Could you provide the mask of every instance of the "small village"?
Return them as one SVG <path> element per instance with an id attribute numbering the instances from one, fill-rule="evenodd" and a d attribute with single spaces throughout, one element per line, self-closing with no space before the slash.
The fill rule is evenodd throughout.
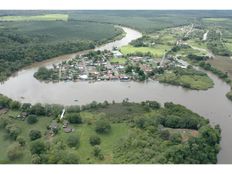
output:
<path id="1" fill-rule="evenodd" d="M 51 69 L 52 73 L 51 78 L 45 81 L 51 81 L 55 82 L 64 81 L 66 82 L 71 81 L 87 81 L 91 82 L 102 81 L 114 81 L 112 80 L 128 81 L 132 80 L 137 81 L 142 81 L 146 80 L 149 75 L 154 69 L 162 67 L 163 68 L 169 66 L 169 65 L 174 66 L 179 66 L 183 68 L 186 68 L 178 59 L 172 56 L 164 56 L 162 60 L 153 58 L 154 57 L 147 56 L 127 55 L 126 59 L 121 52 L 115 48 L 113 51 L 92 51 L 87 54 L 78 56 L 71 60 L 62 62 L 62 63 L 57 65 L 53 65 L 53 69 Z"/>

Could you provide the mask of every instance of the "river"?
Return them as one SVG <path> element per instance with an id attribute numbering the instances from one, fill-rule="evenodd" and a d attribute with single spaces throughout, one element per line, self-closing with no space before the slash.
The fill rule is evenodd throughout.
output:
<path id="1" fill-rule="evenodd" d="M 33 64 L 33 65 L 23 69 L 10 78 L 4 83 L 0 85 L 0 93 L 1 93 L 13 99 L 23 102 L 38 103 L 52 103 L 68 105 L 73 105 L 78 104 L 78 105 L 90 103 L 94 100 L 100 102 L 106 100 L 119 102 L 128 97 L 130 101 L 138 102 L 146 100 L 155 100 L 162 103 L 171 101 L 185 106 L 195 112 L 209 119 L 212 124 L 219 124 L 222 129 L 221 151 L 218 156 L 218 163 L 228 163 L 232 164 L 232 136 L 230 135 L 232 132 L 232 103 L 224 96 L 231 88 L 224 82 L 211 73 L 207 73 L 213 80 L 215 84 L 214 88 L 212 88 L 206 91 L 202 91 L 188 90 L 181 87 L 167 85 L 154 81 L 141 83 L 137 82 L 127 82 L 113 81 L 89 83 L 90 82 L 70 82 L 48 83 L 40 82 L 33 77 L 34 72 L 36 72 L 39 67 L 44 66 L 49 67 L 62 61 L 73 58 L 77 55 L 85 53 L 86 51 L 77 53 L 61 56 L 42 62 Z M 132 40 L 136 39 L 142 36 L 141 33 L 130 28 L 122 27 L 122 29 L 126 32 L 126 36 L 120 40 L 112 42 L 97 48 L 97 50 L 108 49 L 110 50 L 114 47 L 120 47 L 127 44 Z"/>

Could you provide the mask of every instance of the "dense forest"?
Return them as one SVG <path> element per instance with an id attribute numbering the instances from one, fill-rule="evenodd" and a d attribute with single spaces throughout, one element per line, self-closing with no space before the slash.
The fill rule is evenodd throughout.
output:
<path id="1" fill-rule="evenodd" d="M 0 163 L 40 163 L 59 164 L 63 163 L 67 164 L 88 163 L 131 163 L 135 164 L 140 163 L 148 163 L 201 164 L 216 163 L 219 150 L 220 134 L 220 130 L 219 126 L 212 127 L 207 120 L 195 113 L 182 106 L 171 103 L 165 103 L 163 108 L 157 101 L 147 101 L 139 103 L 135 103 L 129 102 L 127 98 L 120 103 L 108 102 L 98 103 L 94 101 L 88 105 L 78 106 L 65 106 L 66 112 L 63 119 L 59 118 L 64 106 L 58 105 L 49 105 L 20 103 L 1 95 L 0 98 L 1 115 L 0 119 L 0 141 L 2 145 L 0 149 L 1 154 L 0 159 Z"/>
<path id="2" fill-rule="evenodd" d="M 95 23 L 72 21 L 36 21 L 38 22 L 30 21 L 25 21 L 19 22 L 15 22 L 0 22 L 0 73 L 0 81 L 3 81 L 13 73 L 21 68 L 34 62 L 42 61 L 46 59 L 60 55 L 79 51 L 89 49 L 93 49 L 97 45 L 104 43 L 109 40 L 121 34 L 122 30 L 113 26 L 114 25 Z"/>

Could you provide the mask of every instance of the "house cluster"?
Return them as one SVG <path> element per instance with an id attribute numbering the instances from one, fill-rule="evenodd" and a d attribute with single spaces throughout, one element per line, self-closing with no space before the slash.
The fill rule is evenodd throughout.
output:
<path id="1" fill-rule="evenodd" d="M 135 64 L 139 66 L 141 70 L 143 70 L 145 74 L 149 73 L 150 72 L 157 66 L 158 60 L 155 60 L 155 59 L 148 56 L 140 57 L 142 56 L 133 56 L 129 57 L 129 59 L 135 66 Z"/>
<path id="2" fill-rule="evenodd" d="M 167 54 L 164 60 L 163 65 L 164 69 L 166 67 L 179 67 L 184 68 L 184 69 L 188 67 L 189 64 L 181 59 L 178 58 L 178 56 L 168 55 Z"/>
<path id="3" fill-rule="evenodd" d="M 52 120 L 52 121 L 48 127 L 48 133 L 50 136 L 54 136 L 58 131 L 59 129 L 60 131 L 60 128 L 66 133 L 70 133 L 74 131 L 74 128 L 72 128 L 67 120 L 63 120 L 62 123 L 62 128 L 61 128 L 60 123 L 57 122 L 57 120 Z"/>
<path id="4" fill-rule="evenodd" d="M 62 63 L 54 67 L 54 72 L 56 72 L 58 77 L 60 81 L 90 81 L 88 82 L 114 80 L 127 81 L 141 79 L 139 76 L 144 76 L 148 75 L 157 67 L 159 67 L 160 61 L 159 59 L 155 59 L 151 57 L 147 56 L 130 56 L 126 59 L 128 60 L 126 64 L 119 61 L 112 61 L 112 59 L 120 59 L 123 55 L 117 50 L 113 50 L 112 52 L 108 51 L 94 52 L 87 54 L 79 56 L 71 60 Z M 175 57 L 171 55 L 166 55 L 162 60 L 162 67 L 177 66 L 184 68 L 188 66 L 183 62 Z M 128 66 L 130 66 L 133 65 L 132 72 L 126 73 Z M 137 70 L 133 67 L 139 67 L 139 70 Z M 143 71 L 143 73 L 140 72 Z"/>
<path id="5" fill-rule="evenodd" d="M 29 114 L 26 112 L 21 112 L 21 113 L 17 115 L 17 119 L 21 119 L 23 122 Z"/>
<path id="6" fill-rule="evenodd" d="M 124 65 L 117 63 L 111 63 L 110 61 L 113 57 L 116 58 L 122 58 L 122 54 L 117 50 L 112 51 L 114 52 L 100 52 L 102 53 L 95 56 L 95 57 L 89 54 L 84 55 L 82 56 L 78 56 L 75 58 L 69 61 L 63 62 L 60 64 L 56 66 L 54 66 L 54 72 L 56 72 L 57 76 L 60 81 L 79 81 L 77 80 L 86 81 L 84 80 L 92 81 L 113 80 L 123 80 L 127 79 L 128 81 L 128 77 L 124 74 Z"/>

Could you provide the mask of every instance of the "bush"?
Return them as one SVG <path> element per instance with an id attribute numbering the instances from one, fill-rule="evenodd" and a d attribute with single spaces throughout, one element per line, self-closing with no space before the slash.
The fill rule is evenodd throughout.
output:
<path id="1" fill-rule="evenodd" d="M 11 103 L 10 101 L 10 108 L 14 110 L 15 109 L 16 110 L 20 108 L 21 106 L 20 102 L 16 101 L 12 101 Z"/>
<path id="2" fill-rule="evenodd" d="M 34 105 L 30 108 L 30 112 L 31 114 L 40 115 L 45 115 L 46 114 L 45 107 L 44 107 L 39 103 Z"/>
<path id="3" fill-rule="evenodd" d="M 21 147 L 19 143 L 14 143 L 16 144 L 12 144 L 11 147 L 10 145 L 7 151 L 7 155 L 8 157 L 11 161 L 21 158 L 23 155 Z"/>
<path id="4" fill-rule="evenodd" d="M 45 142 L 39 141 L 41 140 L 37 140 L 35 141 L 31 144 L 31 148 L 30 149 L 32 154 L 41 154 L 46 151 L 46 147 L 44 143 Z"/>
<path id="5" fill-rule="evenodd" d="M 89 141 L 92 146 L 99 145 L 101 142 L 100 136 L 99 138 L 97 135 L 94 135 L 90 137 L 89 140 Z"/>
<path id="6" fill-rule="evenodd" d="M 70 147 L 78 147 L 80 143 L 79 137 L 75 135 L 70 135 L 67 139 L 67 145 Z"/>
<path id="7" fill-rule="evenodd" d="M 40 164 L 41 162 L 41 157 L 39 155 L 35 154 L 33 155 L 32 156 L 32 162 L 31 160 L 32 164 Z"/>
<path id="8" fill-rule="evenodd" d="M 72 153 L 66 153 L 63 158 L 62 161 L 64 164 L 79 164 L 80 162 L 79 157 L 76 155 Z"/>
<path id="9" fill-rule="evenodd" d="M 37 130 L 31 130 L 29 134 L 29 136 L 32 142 L 33 141 L 37 139 L 41 138 L 41 132 Z"/>
<path id="10" fill-rule="evenodd" d="M 94 146 L 93 151 L 93 155 L 99 159 L 102 160 L 104 159 L 104 155 L 102 154 L 100 146 Z"/>
<path id="11" fill-rule="evenodd" d="M 26 140 L 22 137 L 21 136 L 17 137 L 17 139 L 18 142 L 21 146 L 25 146 L 26 142 Z"/>
<path id="12" fill-rule="evenodd" d="M 109 133 L 111 129 L 111 126 L 109 122 L 105 120 L 98 120 L 96 123 L 95 131 L 98 133 Z"/>
<path id="13" fill-rule="evenodd" d="M 70 123 L 77 124 L 78 124 L 82 123 L 82 120 L 80 114 L 74 113 L 69 114 L 67 115 L 67 119 Z"/>
<path id="14" fill-rule="evenodd" d="M 29 103 L 23 103 L 21 107 L 21 110 L 24 112 L 29 112 L 31 107 L 31 104 Z"/>
<path id="15" fill-rule="evenodd" d="M 27 119 L 27 123 L 29 124 L 33 124 L 37 122 L 38 121 L 37 116 L 33 115 L 29 115 Z"/>
<path id="16" fill-rule="evenodd" d="M 160 137 L 165 140 L 169 140 L 170 136 L 170 132 L 167 130 L 162 130 L 160 133 Z"/>
<path id="17" fill-rule="evenodd" d="M 21 130 L 21 129 L 14 124 L 8 124 L 6 127 L 7 132 L 9 137 L 15 140 L 16 140 L 17 136 L 20 134 Z"/>
<path id="18" fill-rule="evenodd" d="M 173 142 L 171 143 L 178 144 L 182 142 L 182 138 L 180 134 L 176 133 L 175 133 L 170 136 L 170 140 Z"/>

